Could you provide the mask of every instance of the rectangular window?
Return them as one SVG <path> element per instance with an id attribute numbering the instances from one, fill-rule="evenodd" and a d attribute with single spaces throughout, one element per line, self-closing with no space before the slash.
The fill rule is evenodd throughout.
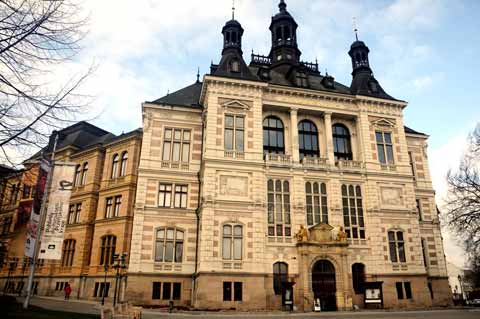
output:
<path id="1" fill-rule="evenodd" d="M 228 224 L 223 226 L 223 231 L 222 252 L 222 256 L 224 260 L 232 260 L 230 259 L 238 260 L 242 260 L 242 245 L 243 237 L 242 233 L 243 229 L 241 225 L 232 225 Z"/>
<path id="2" fill-rule="evenodd" d="M 342 185 L 341 189 L 342 195 L 342 200 L 344 223 L 345 230 L 348 238 L 357 239 L 365 239 L 365 229 L 363 207 L 362 195 L 360 186 L 350 185 Z"/>
<path id="3" fill-rule="evenodd" d="M 286 181 L 269 179 L 267 183 L 267 201 L 268 203 L 267 208 L 268 236 L 291 237 L 290 203 L 289 181 Z"/>
<path id="4" fill-rule="evenodd" d="M 400 300 L 404 299 L 403 288 L 402 282 L 396 282 L 396 286 L 397 296 L 398 300 Z"/>
<path id="5" fill-rule="evenodd" d="M 378 158 L 381 164 L 394 164 L 393 147 L 391 135 L 391 133 L 378 131 L 376 133 L 376 138 Z"/>
<path id="6" fill-rule="evenodd" d="M 428 264 L 427 255 L 428 254 L 426 241 L 423 237 L 421 240 L 422 252 L 423 256 L 423 260 L 425 268 L 428 268 Z"/>
<path id="7" fill-rule="evenodd" d="M 324 223 L 328 223 L 328 209 L 327 200 L 326 183 L 306 182 L 305 186 L 306 194 L 306 205 L 307 221 L 307 225 L 311 226 L 322 222 Z"/>
<path id="8" fill-rule="evenodd" d="M 81 214 L 81 210 L 82 204 L 81 203 L 77 203 L 76 205 L 75 214 L 75 223 L 79 223 L 80 221 Z"/>
<path id="9" fill-rule="evenodd" d="M 174 206 L 176 208 L 186 208 L 187 206 L 187 202 L 188 186 L 186 185 L 175 185 L 175 189 Z"/>
<path id="10" fill-rule="evenodd" d="M 244 152 L 244 117 L 237 115 L 226 115 L 225 118 L 224 144 L 225 150 L 233 150 L 239 152 Z"/>
<path id="11" fill-rule="evenodd" d="M 402 231 L 389 231 L 388 234 L 388 238 L 390 254 L 390 258 L 392 262 L 402 262 L 402 263 L 406 262 L 405 247 L 405 245 Z"/>
<path id="12" fill-rule="evenodd" d="M 69 224 L 73 224 L 75 221 L 75 205 L 73 204 L 69 206 L 68 223 Z"/>
<path id="13" fill-rule="evenodd" d="M 190 151 L 191 135 L 191 131 L 186 129 L 178 129 L 166 128 L 164 132 L 164 137 L 162 159 L 163 161 L 180 162 L 189 162 Z"/>
<path id="14" fill-rule="evenodd" d="M 111 218 L 112 216 L 112 215 L 113 197 L 108 197 L 110 198 L 106 198 L 105 211 L 105 218 Z"/>
<path id="15" fill-rule="evenodd" d="M 423 221 L 423 217 L 422 206 L 421 206 L 422 204 L 420 199 L 416 199 L 416 208 L 418 216 L 418 220 L 421 221 Z"/>
<path id="16" fill-rule="evenodd" d="M 409 282 L 404 282 L 405 294 L 405 298 L 408 299 L 412 299 L 411 283 Z"/>
<path id="17" fill-rule="evenodd" d="M 164 282 L 163 284 L 162 295 L 162 299 L 165 300 L 170 300 L 171 298 L 171 283 L 167 282 Z"/>
<path id="18" fill-rule="evenodd" d="M 119 196 L 115 196 L 114 206 L 113 213 L 113 217 L 118 217 L 120 213 L 120 210 L 122 197 L 120 194 Z"/>
<path id="19" fill-rule="evenodd" d="M 102 297 L 105 292 L 105 297 L 108 297 L 109 287 L 110 289 L 110 284 L 108 281 L 105 286 L 105 283 L 103 282 L 96 282 L 95 285 L 94 289 L 94 293 L 93 297 Z"/>
<path id="20" fill-rule="evenodd" d="M 431 299 L 434 299 L 434 295 L 432 283 L 430 282 L 428 282 L 428 287 L 430 294 Z"/>
<path id="21" fill-rule="evenodd" d="M 181 300 L 181 283 L 173 283 L 173 288 L 172 299 L 175 300 Z"/>
<path id="22" fill-rule="evenodd" d="M 223 282 L 223 301 L 231 301 L 232 299 L 232 282 Z"/>
<path id="23" fill-rule="evenodd" d="M 408 151 L 409 161 L 409 162 L 411 169 L 412 176 L 413 176 L 415 180 L 416 178 L 416 173 L 414 157 L 412 151 Z"/>
<path id="24" fill-rule="evenodd" d="M 168 208 L 187 208 L 188 189 L 188 185 L 184 185 L 168 184 L 162 183 L 159 185 L 158 202 L 158 206 Z"/>
<path id="25" fill-rule="evenodd" d="M 161 287 L 161 282 L 153 282 L 152 285 L 152 299 L 160 299 Z"/>
<path id="26" fill-rule="evenodd" d="M 171 207 L 172 189 L 172 184 L 161 184 L 159 185 L 159 189 L 158 206 L 161 207 Z"/>
<path id="27" fill-rule="evenodd" d="M 242 301 L 243 286 L 242 282 L 234 282 L 234 301 Z"/>
<path id="28" fill-rule="evenodd" d="M 26 199 L 30 198 L 31 194 L 31 191 L 32 187 L 28 185 L 23 185 L 23 190 L 22 199 Z"/>

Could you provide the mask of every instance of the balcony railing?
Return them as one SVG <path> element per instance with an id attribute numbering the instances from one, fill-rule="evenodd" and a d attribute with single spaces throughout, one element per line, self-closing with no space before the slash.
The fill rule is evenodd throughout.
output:
<path id="1" fill-rule="evenodd" d="M 162 161 L 161 163 L 161 167 L 164 168 L 179 169 L 184 170 L 188 170 L 189 168 L 189 163 L 181 162 Z"/>
<path id="2" fill-rule="evenodd" d="M 265 160 L 270 163 L 275 163 L 284 165 L 285 164 L 290 164 L 292 163 L 292 159 L 291 155 L 269 153 L 268 153 L 266 154 L 265 155 Z"/>
<path id="3" fill-rule="evenodd" d="M 301 162 L 304 167 L 319 168 L 323 167 L 327 167 L 328 163 L 327 164 L 328 159 L 327 158 L 315 157 L 304 157 Z"/>
<path id="4" fill-rule="evenodd" d="M 244 152 L 240 152 L 232 150 L 225 150 L 224 153 L 224 157 L 226 158 L 243 159 L 245 158 L 245 156 Z"/>
<path id="5" fill-rule="evenodd" d="M 364 169 L 364 164 L 362 161 L 344 160 L 339 160 L 336 162 L 336 166 L 340 169 L 344 169 L 359 170 Z"/>

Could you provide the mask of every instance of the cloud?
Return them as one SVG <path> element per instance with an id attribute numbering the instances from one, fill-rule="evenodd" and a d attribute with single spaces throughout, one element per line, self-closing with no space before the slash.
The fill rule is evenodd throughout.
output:
<path id="1" fill-rule="evenodd" d="M 433 84 L 434 80 L 432 76 L 423 76 L 414 79 L 413 82 L 414 87 L 418 89 L 422 89 L 430 86 Z"/>

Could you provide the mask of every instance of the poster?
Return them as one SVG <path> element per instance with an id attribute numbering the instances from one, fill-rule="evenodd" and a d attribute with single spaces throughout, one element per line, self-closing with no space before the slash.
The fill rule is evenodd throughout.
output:
<path id="1" fill-rule="evenodd" d="M 55 163 L 53 171 L 52 179 L 45 220 L 43 230 L 38 258 L 43 259 L 50 259 L 57 260 L 61 259 L 62 247 L 69 208 L 69 204 L 75 169 L 75 165 L 66 163 Z"/>
<path id="2" fill-rule="evenodd" d="M 39 164 L 39 169 L 37 181 L 35 188 L 35 194 L 33 199 L 32 208 L 30 215 L 30 218 L 27 224 L 27 236 L 25 244 L 25 256 L 32 258 L 34 257 L 35 244 L 37 237 L 37 233 L 39 229 L 40 217 L 40 212 L 42 203 L 43 195 L 45 191 L 47 179 L 48 174 L 50 170 L 50 167 L 47 161 L 41 160 Z"/>

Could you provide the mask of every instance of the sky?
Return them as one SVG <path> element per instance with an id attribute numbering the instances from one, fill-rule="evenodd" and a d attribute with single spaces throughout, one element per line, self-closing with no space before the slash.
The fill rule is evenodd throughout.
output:
<path id="1" fill-rule="evenodd" d="M 474 96 L 478 87 L 476 76 L 480 69 L 480 44 L 478 33 L 480 29 L 480 1 L 472 0 L 286 0 L 287 8 L 299 25 L 297 35 L 303 61 L 318 61 L 322 74 L 327 70 L 338 82 L 349 85 L 351 81 L 351 62 L 347 53 L 354 38 L 352 17 L 356 17 L 359 36 L 370 48 L 370 64 L 377 79 L 388 94 L 409 103 L 404 113 L 405 125 L 429 135 L 429 161 L 438 203 L 445 197 L 445 173 L 456 166 L 465 146 L 466 138 L 480 118 L 480 108 L 476 104 Z M 97 66 L 95 73 L 81 90 L 95 97 L 88 115 L 92 123 L 117 134 L 141 127 L 141 103 L 158 98 L 195 82 L 198 66 L 202 75 L 208 73 L 211 62 L 218 63 L 221 55 L 222 43 L 221 28 L 231 17 L 232 0 L 135 0 L 84 0 L 83 6 L 90 19 L 88 36 L 84 39 L 84 48 L 76 58 L 74 65 L 56 72 L 59 79 L 81 71 L 93 64 Z M 270 45 L 270 33 L 268 29 L 272 15 L 278 12 L 278 0 L 236 0 L 235 16 L 245 30 L 243 37 L 244 60 L 249 64 L 251 51 L 268 56 Z M 455 237 L 445 233 L 445 240 L 447 259 L 462 267 L 463 261 L 462 252 L 454 245 Z"/>

